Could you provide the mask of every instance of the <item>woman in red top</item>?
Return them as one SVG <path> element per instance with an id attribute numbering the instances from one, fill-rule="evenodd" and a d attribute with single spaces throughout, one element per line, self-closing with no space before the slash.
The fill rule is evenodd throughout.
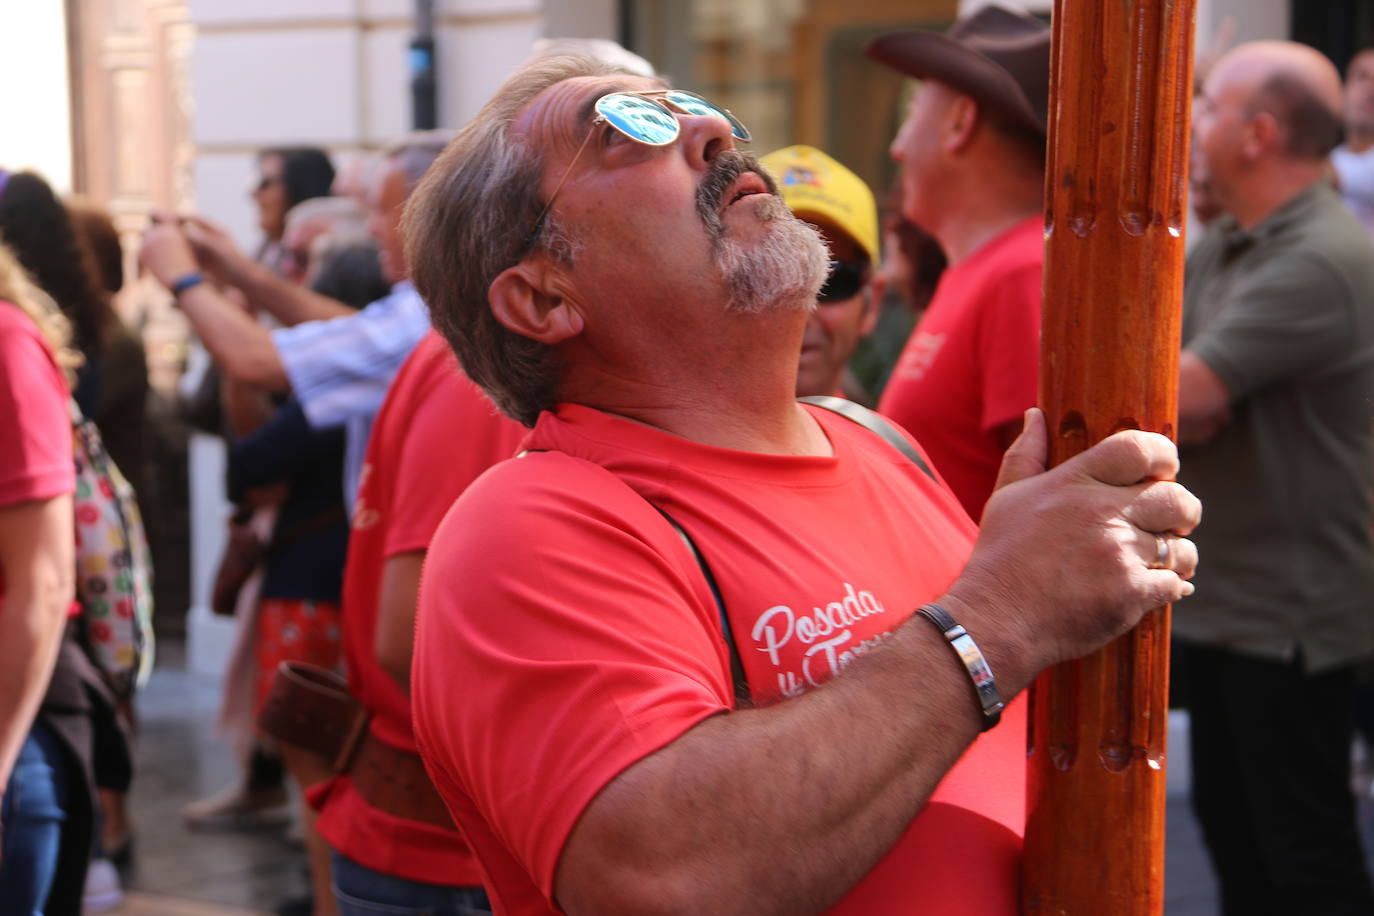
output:
<path id="1" fill-rule="evenodd" d="M 58 361 L 66 352 L 64 324 L 49 300 L 30 283 L 10 252 L 0 245 L 0 786 L 4 787 L 0 803 L 0 898 L 10 913 L 38 913 L 44 908 L 56 869 L 63 810 L 64 763 L 54 735 L 34 719 L 49 680 L 73 597 L 74 551 L 72 495 L 74 480 L 67 380 Z"/>

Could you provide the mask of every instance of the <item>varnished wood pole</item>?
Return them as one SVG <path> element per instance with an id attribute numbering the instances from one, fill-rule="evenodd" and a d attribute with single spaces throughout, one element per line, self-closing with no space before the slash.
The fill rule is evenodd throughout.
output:
<path id="1" fill-rule="evenodd" d="M 1055 0 L 1046 195 L 1047 231 L 1039 398 L 1051 430 L 1050 463 L 1057 464 L 1121 428 L 1141 428 L 1173 436 L 1175 428 L 1195 0 Z M 1169 610 L 1151 612 L 1137 629 L 1090 658 L 1056 667 L 1039 679 L 1032 699 L 1028 814 L 1024 874 L 1024 912 L 1030 916 L 1158 916 L 1162 913 Z"/>

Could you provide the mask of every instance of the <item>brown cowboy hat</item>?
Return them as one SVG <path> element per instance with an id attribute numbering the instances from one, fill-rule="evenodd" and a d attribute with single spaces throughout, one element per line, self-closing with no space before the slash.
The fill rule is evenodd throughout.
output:
<path id="1" fill-rule="evenodd" d="M 944 34 L 925 31 L 902 31 L 879 36 L 866 43 L 864 50 L 869 57 L 910 76 L 938 81 L 974 99 L 979 105 L 989 108 L 1044 136 L 1046 132 L 1050 59 L 1050 27 L 1036 18 L 997 6 L 988 6 L 969 17 L 958 21 Z"/>

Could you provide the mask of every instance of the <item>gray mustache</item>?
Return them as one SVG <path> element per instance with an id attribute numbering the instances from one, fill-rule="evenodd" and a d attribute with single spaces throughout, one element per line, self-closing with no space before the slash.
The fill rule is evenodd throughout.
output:
<path id="1" fill-rule="evenodd" d="M 776 195 L 776 183 L 754 154 L 738 150 L 726 150 L 718 155 L 713 161 L 697 192 L 697 206 L 700 216 L 709 228 L 719 237 L 723 229 L 719 216 L 725 192 L 739 177 L 747 172 L 755 172 L 763 179 L 770 193 Z M 765 218 L 777 218 L 770 212 L 765 212 Z M 780 212 L 786 212 L 785 207 L 779 207 Z M 775 199 L 780 206 L 782 201 Z"/>

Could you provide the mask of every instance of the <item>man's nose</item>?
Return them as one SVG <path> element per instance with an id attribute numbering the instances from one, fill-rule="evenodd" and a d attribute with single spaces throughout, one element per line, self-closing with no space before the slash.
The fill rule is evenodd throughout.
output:
<path id="1" fill-rule="evenodd" d="M 735 148 L 735 142 L 729 122 L 722 117 L 711 115 L 700 115 L 678 114 L 680 125 L 680 141 L 690 163 L 698 168 L 706 168 L 721 153 Z"/>
<path id="2" fill-rule="evenodd" d="M 903 122 L 896 135 L 889 145 L 889 157 L 895 161 L 900 162 L 904 159 L 904 148 L 908 132 L 912 121 L 909 118 Z"/>

